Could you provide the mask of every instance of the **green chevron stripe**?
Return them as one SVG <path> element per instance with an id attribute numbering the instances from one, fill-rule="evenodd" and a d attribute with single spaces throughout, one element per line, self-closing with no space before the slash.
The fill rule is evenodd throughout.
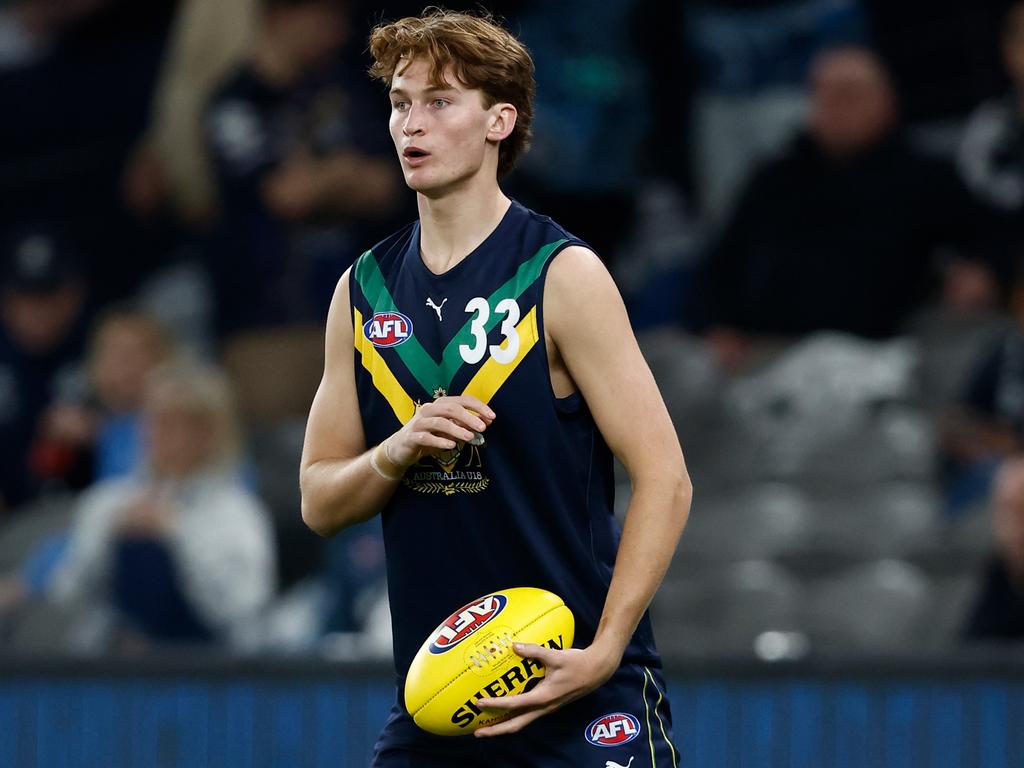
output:
<path id="1" fill-rule="evenodd" d="M 449 391 L 452 380 L 463 364 L 459 349 L 460 344 L 470 344 L 474 338 L 471 329 L 472 316 L 466 322 L 445 347 L 440 364 L 435 361 L 416 338 L 415 333 L 405 342 L 394 348 L 406 367 L 426 392 L 431 393 L 438 385 Z M 492 309 L 502 300 L 508 298 L 518 299 L 539 277 L 546 263 L 557 250 L 568 241 L 563 239 L 545 245 L 519 266 L 515 275 L 488 296 L 488 303 Z M 372 251 L 367 251 L 357 261 L 354 270 L 356 280 L 373 313 L 398 311 Z M 504 316 L 493 312 L 484 328 L 488 333 L 501 322 Z M 524 316 L 529 309 L 523 308 Z"/>
<path id="2" fill-rule="evenodd" d="M 539 249 L 530 259 L 522 263 L 513 277 L 493 292 L 487 299 L 492 312 L 485 328 L 487 334 L 504 319 L 504 315 L 493 312 L 493 308 L 502 300 L 508 298 L 518 299 L 538 278 L 545 264 L 554 252 L 568 240 L 563 239 L 548 244 Z M 444 378 L 449 384 L 463 363 L 459 350 L 460 344 L 471 344 L 473 337 L 471 329 L 471 316 L 461 329 L 455 335 L 444 350 L 441 367 Z M 528 313 L 529 308 L 521 307 L 523 317 Z"/>
<path id="3" fill-rule="evenodd" d="M 354 270 L 357 282 L 371 308 L 371 314 L 398 311 L 373 253 L 369 249 L 357 260 Z M 438 380 L 438 365 L 422 346 L 414 332 L 408 340 L 394 348 L 406 367 L 426 392 L 432 392 L 435 387 L 442 386 Z"/>

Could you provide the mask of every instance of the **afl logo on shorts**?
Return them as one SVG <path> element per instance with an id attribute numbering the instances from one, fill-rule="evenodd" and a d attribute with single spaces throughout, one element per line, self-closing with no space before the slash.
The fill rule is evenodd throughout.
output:
<path id="1" fill-rule="evenodd" d="M 369 320 L 364 323 L 363 330 L 365 337 L 376 347 L 384 348 L 396 346 L 408 340 L 412 334 L 413 328 L 411 320 L 403 314 L 398 312 L 375 313 Z"/>
<path id="2" fill-rule="evenodd" d="M 465 606 L 454 613 L 435 631 L 429 649 L 431 653 L 438 654 L 446 652 L 473 634 L 501 613 L 507 603 L 507 596 L 493 593 Z"/>
<path id="3" fill-rule="evenodd" d="M 638 719 L 630 714 L 618 712 L 601 716 L 590 723 L 585 732 L 586 740 L 592 745 L 602 747 L 615 747 L 631 742 L 640 734 L 640 725 Z"/>

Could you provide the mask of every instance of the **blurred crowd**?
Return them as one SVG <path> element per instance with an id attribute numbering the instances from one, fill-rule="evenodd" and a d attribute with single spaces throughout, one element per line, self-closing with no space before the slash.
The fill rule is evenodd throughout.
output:
<path id="1" fill-rule="evenodd" d="M 776 658 L 816 648 L 896 648 L 928 638 L 949 649 L 963 642 L 1024 637 L 1024 4 L 1006 0 L 887 3 L 880 0 L 497 0 L 485 4 L 522 38 L 536 58 L 538 89 L 533 147 L 507 183 L 507 192 L 589 241 L 615 274 L 674 419 L 698 487 L 690 529 L 655 606 L 671 654 L 726 649 Z M 322 541 L 300 521 L 297 475 L 305 418 L 322 369 L 324 318 L 337 279 L 363 250 L 416 215 L 386 131 L 389 102 L 366 74 L 365 39 L 375 22 L 421 11 L 420 3 L 342 0 L 4 0 L 0 19 L 0 411 L 0 650 L 128 654 L 182 643 L 260 652 L 388 655 L 390 650 L 383 547 L 375 521 Z"/>

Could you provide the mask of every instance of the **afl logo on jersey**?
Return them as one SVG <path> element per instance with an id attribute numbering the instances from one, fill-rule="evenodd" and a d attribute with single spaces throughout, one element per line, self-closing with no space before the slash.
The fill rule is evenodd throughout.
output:
<path id="1" fill-rule="evenodd" d="M 491 594 L 461 608 L 450 616 L 435 632 L 429 647 L 430 652 L 434 654 L 444 653 L 460 643 L 499 615 L 507 603 L 507 597 L 502 594 Z"/>
<path id="2" fill-rule="evenodd" d="M 384 312 L 374 314 L 363 326 L 364 335 L 375 347 L 384 348 L 396 346 L 406 341 L 411 337 L 413 330 L 412 322 L 407 316 L 398 312 Z"/>
<path id="3" fill-rule="evenodd" d="M 606 747 L 613 747 L 623 745 L 635 739 L 640 734 L 640 724 L 637 718 L 630 714 L 618 712 L 599 717 L 590 723 L 585 732 L 586 741 L 595 746 Z"/>

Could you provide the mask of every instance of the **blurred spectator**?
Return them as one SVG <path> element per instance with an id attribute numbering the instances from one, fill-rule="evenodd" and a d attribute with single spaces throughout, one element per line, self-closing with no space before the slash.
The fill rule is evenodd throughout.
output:
<path id="1" fill-rule="evenodd" d="M 380 520 L 374 519 L 347 529 L 327 543 L 322 578 L 327 588 L 328 608 L 324 621 L 324 630 L 348 632 L 361 630 L 365 625 L 374 599 L 386 591 L 386 575 L 383 538 Z"/>
<path id="2" fill-rule="evenodd" d="M 66 461 L 64 456 L 31 453 L 31 447 L 39 429 L 41 413 L 55 399 L 72 400 L 81 392 L 81 379 L 77 367 L 84 344 L 86 321 L 86 288 L 70 250 L 61 238 L 46 230 L 22 233 L 4 253 L 3 276 L 0 280 L 0 435 L 0 512 L 7 511 L 30 500 L 41 488 L 40 476 L 50 474 L 48 467 Z"/>
<path id="3" fill-rule="evenodd" d="M 126 170 L 124 191 L 129 205 L 138 215 L 150 216 L 168 205 L 185 221 L 193 225 L 203 225 L 212 219 L 216 206 L 213 175 L 203 142 L 202 112 L 216 85 L 248 54 L 257 25 L 259 0 L 183 0 L 178 10 L 152 106 L 149 130 L 132 157 Z"/>
<path id="4" fill-rule="evenodd" d="M 543 210 L 571 231 L 586 231 L 590 244 L 607 264 L 614 262 L 634 217 L 634 198 L 640 178 L 636 169 L 651 121 L 645 96 L 648 76 L 640 62 L 634 26 L 635 0 L 611 0 L 598 4 L 581 0 L 564 0 L 558 3 L 529 3 L 516 18 L 516 29 L 533 56 L 538 84 L 532 146 L 508 181 L 509 190 L 538 210 Z M 645 23 L 641 46 L 647 44 Z"/>
<path id="5" fill-rule="evenodd" d="M 398 171 L 388 139 L 386 101 L 378 94 L 368 98 L 359 92 L 368 84 L 364 73 L 344 70 L 339 53 L 349 34 L 347 6 L 344 0 L 263 0 L 264 13 L 251 57 L 216 92 L 204 116 L 208 145 L 216 171 L 223 210 L 220 235 L 211 258 L 221 333 L 227 336 L 240 332 L 306 323 L 320 324 L 336 280 L 367 243 L 357 230 L 357 218 L 380 218 L 392 208 L 398 191 Z"/>
<path id="6" fill-rule="evenodd" d="M 50 52 L 56 36 L 69 24 L 108 4 L 111 0 L 14 0 L 5 7 L 0 9 L 0 72 L 16 70 L 34 64 Z"/>
<path id="7" fill-rule="evenodd" d="M 990 238 L 995 257 L 1009 264 L 1019 258 L 1024 238 L 1024 125 L 1024 2 L 1015 2 L 1006 15 L 1002 35 L 1002 50 L 1004 67 L 1011 81 L 1011 91 L 1000 98 L 983 103 L 971 116 L 964 131 L 958 157 L 958 169 L 965 182 L 978 201 L 994 214 Z"/>
<path id="8" fill-rule="evenodd" d="M 972 115 L 965 129 L 957 165 L 970 190 L 989 205 L 1001 211 L 1011 212 L 1024 210 L 1024 1 L 1013 5 L 1006 17 L 1002 41 L 1003 61 L 1012 85 L 1011 91 L 1000 98 L 982 104 Z"/>
<path id="9" fill-rule="evenodd" d="M 876 56 L 866 49 L 850 47 L 830 50 L 816 60 L 811 74 L 812 110 L 808 126 L 783 156 L 756 171 L 709 259 L 711 298 L 709 340 L 724 363 L 739 364 L 749 334 L 792 336 L 828 328 L 880 339 L 896 333 L 907 316 L 925 297 L 937 246 L 972 242 L 970 199 L 950 169 L 923 158 L 910 149 L 899 133 L 897 98 L 884 68 Z M 993 282 L 983 267 L 956 271 L 957 284 L 946 289 L 961 304 L 983 304 L 992 300 Z"/>
<path id="10" fill-rule="evenodd" d="M 1024 449 L 1024 275 L 1020 275 L 1013 283 L 1010 302 L 1015 323 L 992 348 L 984 351 L 971 373 L 961 400 L 944 414 L 942 421 L 942 439 L 947 479 L 947 497 L 949 512 L 956 513 L 989 494 L 992 479 L 1002 460 Z"/>
<path id="11" fill-rule="evenodd" d="M 127 475 L 137 468 L 143 454 L 140 415 L 145 384 L 152 371 L 168 360 L 174 351 L 172 340 L 162 326 L 146 314 L 126 307 L 112 307 L 105 310 L 93 329 L 86 361 L 86 395 L 69 401 L 59 400 L 50 406 L 43 417 L 35 449 L 77 458 L 77 464 L 89 464 L 89 480 L 102 480 Z"/>
<path id="12" fill-rule="evenodd" d="M 1024 640 L 1024 459 L 1018 456 L 1006 462 L 997 475 L 993 500 L 994 516 L 994 528 L 997 550 L 987 570 L 982 589 L 965 627 L 965 635 L 968 640 Z"/>
<path id="13" fill-rule="evenodd" d="M 120 196 L 120 181 L 126 155 L 141 134 L 173 0 L 17 0 L 12 4 L 3 3 L 5 18 L 30 37 L 33 53 L 9 68 L 0 67 L 0 91 L 3 95 L 4 120 L 0 122 L 0 228 L 6 229 L 42 215 L 61 222 L 62 231 L 83 259 L 82 270 L 91 277 L 91 295 L 100 303 L 129 296 L 165 256 L 164 234 L 142 229 L 124 209 Z M 0 47 L 4 46 L 4 21 L 0 19 Z"/>
<path id="14" fill-rule="evenodd" d="M 222 373 L 180 364 L 159 369 L 147 384 L 144 408 L 148 459 L 146 469 L 128 478 L 99 483 L 83 495 L 76 511 L 67 555 L 51 581 L 51 593 L 62 601 L 91 601 L 109 624 L 100 635 L 116 646 L 179 642 L 232 642 L 269 602 L 275 589 L 274 545 L 268 517 L 260 502 L 243 488 L 237 473 L 239 440 L 230 390 Z"/>
<path id="15" fill-rule="evenodd" d="M 699 2 L 642 0 L 654 4 L 659 24 L 643 23 L 641 40 L 649 40 L 652 34 L 662 39 L 660 45 L 645 44 L 645 53 L 657 73 L 655 114 L 658 118 L 655 148 L 672 147 L 676 151 L 662 152 L 659 166 L 685 173 L 680 161 L 692 161 L 696 196 L 702 214 L 717 225 L 731 209 L 744 181 L 758 163 L 782 149 L 805 114 L 804 80 L 812 58 L 825 48 L 865 41 L 865 20 L 861 0 L 760 0 L 753 2 L 730 0 L 706 0 Z M 687 75 L 694 80 L 692 109 L 687 113 Z M 671 76 L 672 99 L 665 99 L 665 75 Z M 690 129 L 692 148 L 687 152 L 684 132 Z"/>

